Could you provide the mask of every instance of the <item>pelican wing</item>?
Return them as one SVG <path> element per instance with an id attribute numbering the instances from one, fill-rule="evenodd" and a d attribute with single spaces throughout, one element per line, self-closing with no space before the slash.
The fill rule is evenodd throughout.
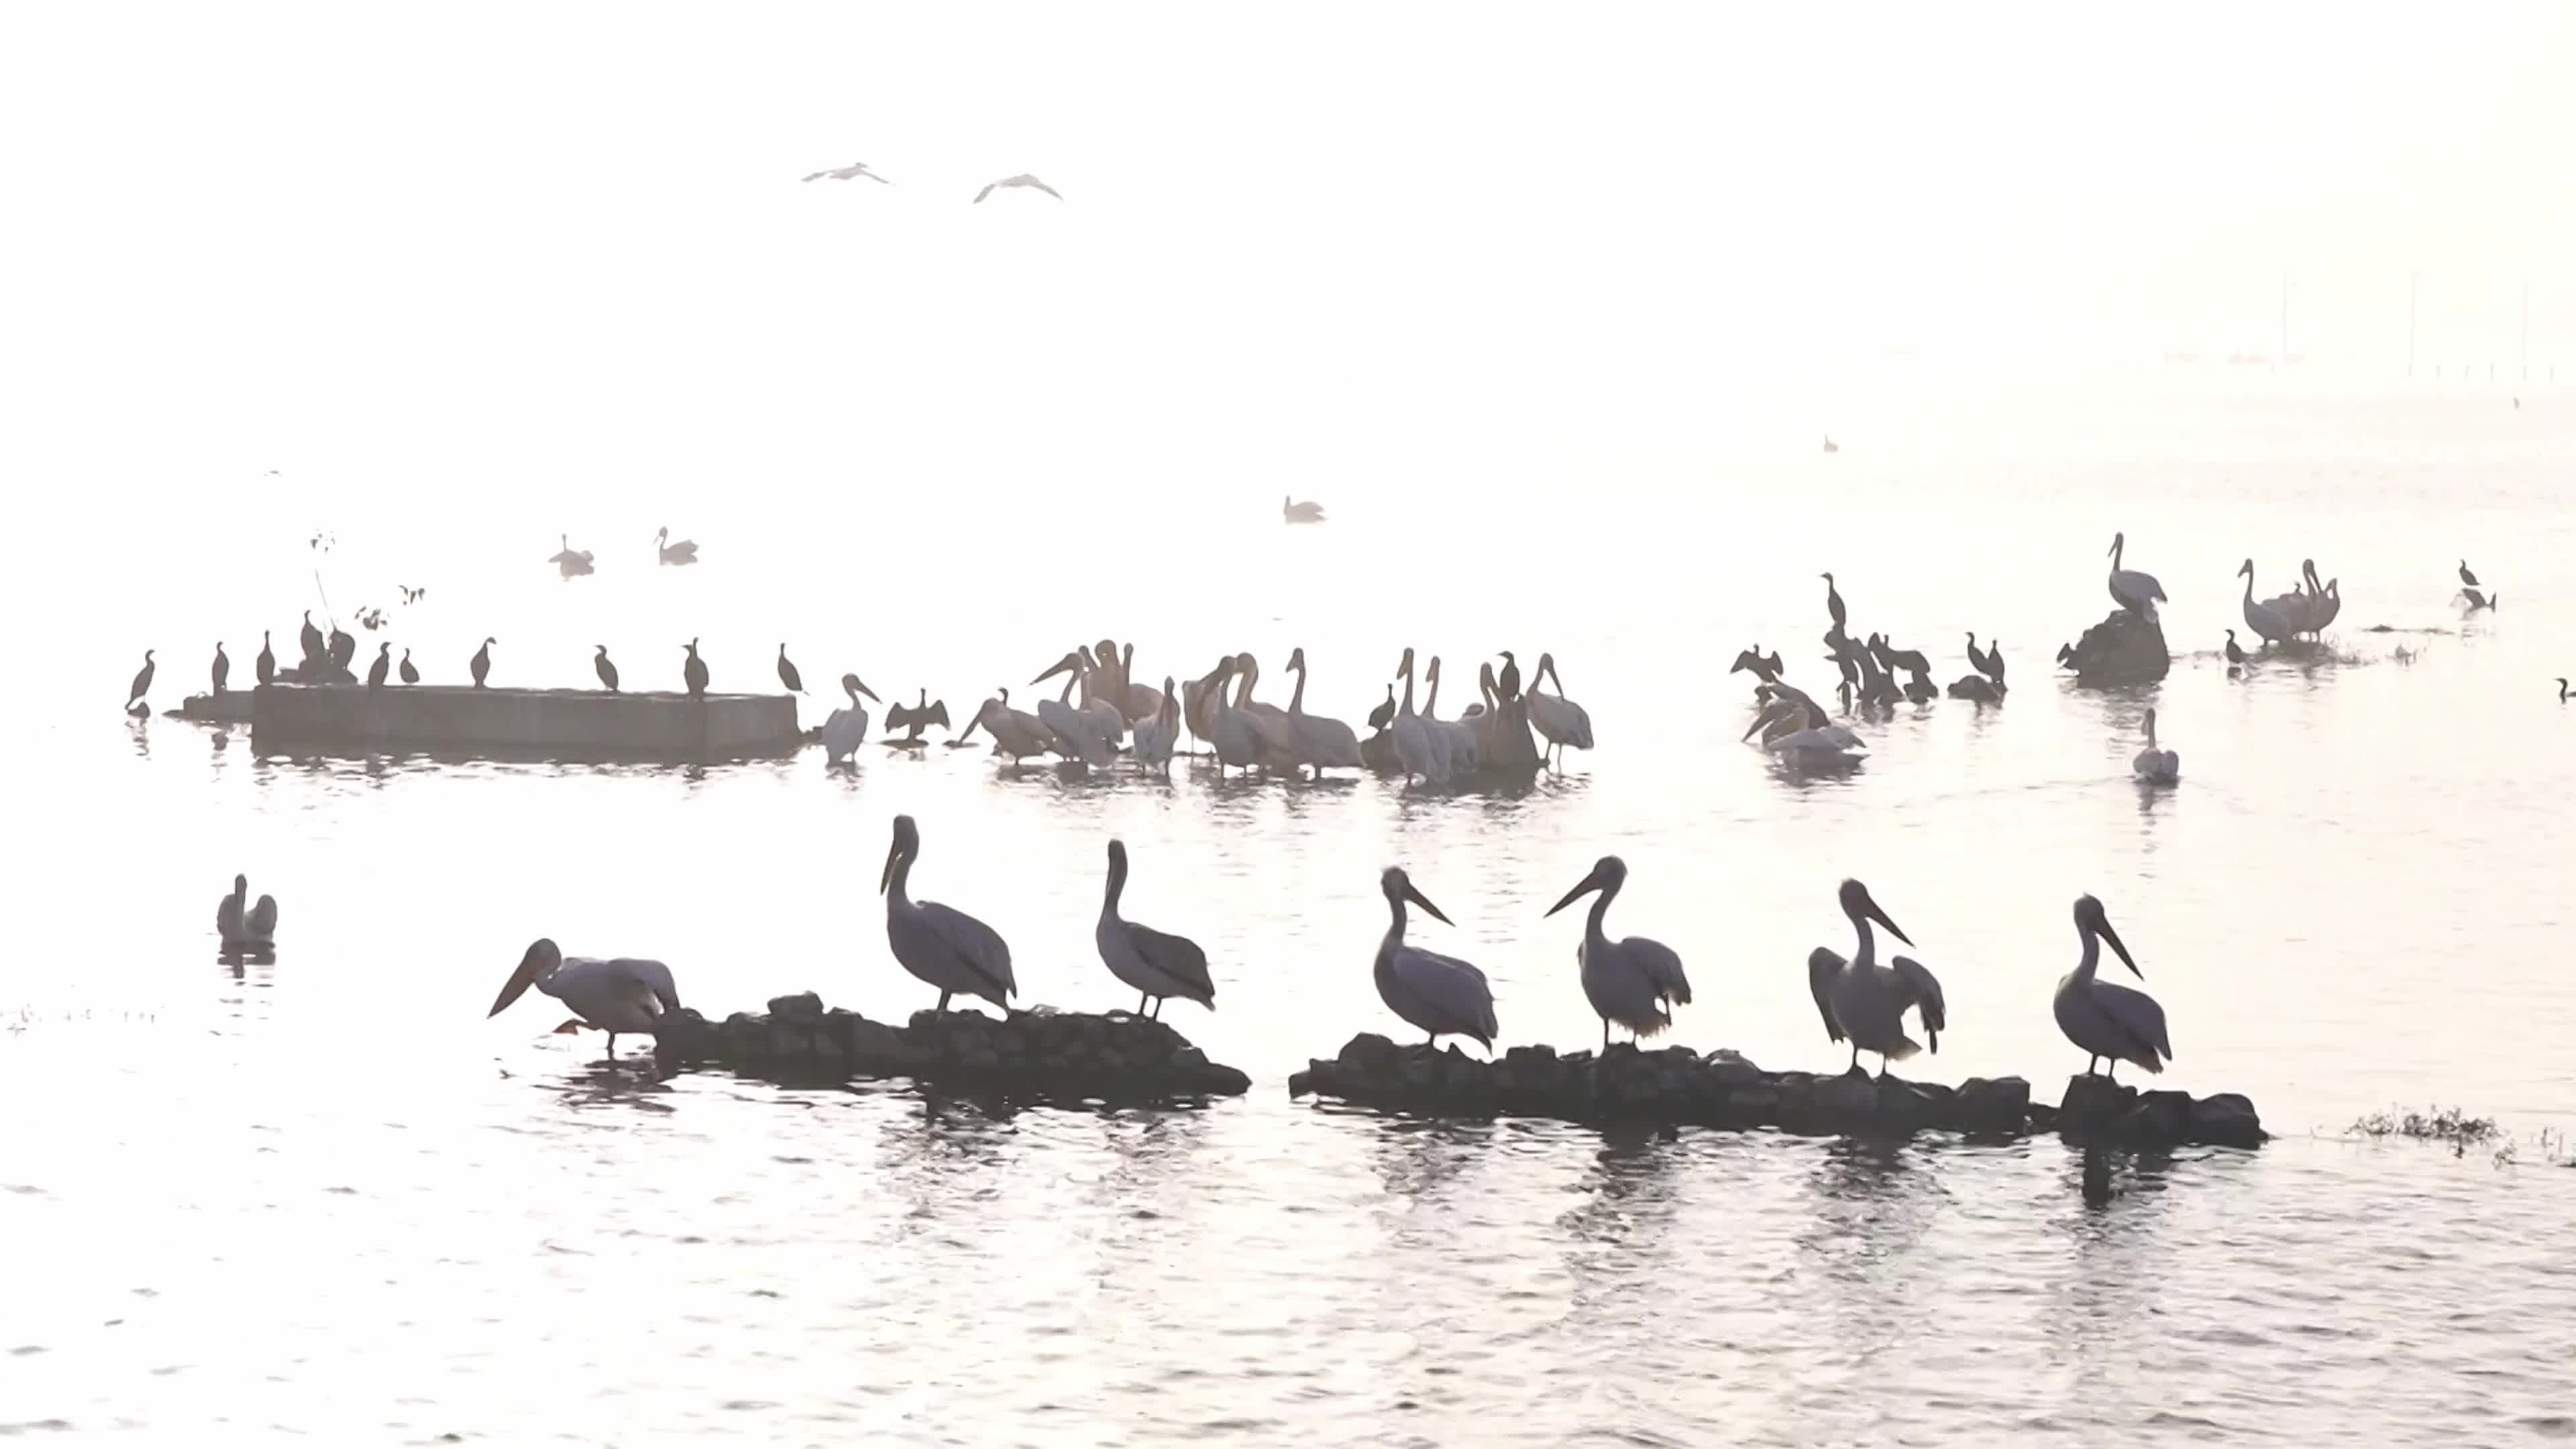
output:
<path id="1" fill-rule="evenodd" d="M 1811 991 L 1827 1030 L 1830 1041 L 1839 1043 L 1846 1039 L 1832 1006 L 1831 999 L 1835 981 L 1846 964 L 1844 958 L 1829 949 L 1820 947 L 1811 952 L 1808 963 Z"/>
<path id="2" fill-rule="evenodd" d="M 252 907 L 243 923 L 246 934 L 250 939 L 261 942 L 273 941 L 278 919 L 278 908 L 273 896 L 264 893 Z"/>
<path id="3" fill-rule="evenodd" d="M 1360 767 L 1361 763 L 1356 733 L 1344 721 L 1302 713 L 1291 717 L 1306 760 L 1316 766 Z"/>
<path id="4" fill-rule="evenodd" d="M 1001 183 L 995 182 L 986 184 L 973 198 L 973 202 L 980 204 Z"/>
<path id="5" fill-rule="evenodd" d="M 226 942 L 236 941 L 242 938 L 243 909 L 242 896 L 227 893 L 219 902 L 217 921 L 219 936 Z"/>
<path id="6" fill-rule="evenodd" d="M 645 1031 L 654 1020 L 679 1009 L 680 1001 L 673 975 L 662 961 L 637 958 L 577 958 L 565 958 L 544 987 L 593 1025 L 608 1030 Z"/>
<path id="7" fill-rule="evenodd" d="M 1627 960 L 1639 968 L 1653 985 L 1658 998 L 1678 1004 L 1691 1004 L 1692 993 L 1680 958 L 1676 952 L 1661 942 L 1640 936 L 1630 936 L 1621 940 L 1617 946 Z"/>
<path id="8" fill-rule="evenodd" d="M 1187 938 L 1161 932 L 1133 922 L 1123 922 L 1130 943 L 1148 965 L 1182 985 L 1181 995 L 1212 1006 L 1214 988 L 1203 949 Z"/>
<path id="9" fill-rule="evenodd" d="M 2135 1054 L 2124 1057 L 2151 1071 L 2161 1071 L 2161 1062 L 2173 1058 L 2165 1015 L 2159 1003 L 2144 992 L 2110 982 L 2096 980 L 2090 987 L 2091 999 L 2122 1034 L 2135 1044 Z"/>
<path id="10" fill-rule="evenodd" d="M 1489 1046 L 1498 1029 L 1490 988 L 1483 972 L 1469 962 L 1407 945 L 1394 951 L 1390 964 L 1398 981 L 1426 1010 L 1444 1022 L 1439 1030 L 1476 1037 Z"/>
<path id="11" fill-rule="evenodd" d="M 1932 973 L 1918 962 L 1903 956 L 1892 957 L 1890 970 L 1909 1003 L 1918 1009 L 1931 1049 L 1937 1053 L 1938 1034 L 1946 1028 L 1946 1009 L 1941 987 Z"/>
<path id="12" fill-rule="evenodd" d="M 937 902 L 921 901 L 909 917 L 931 934 L 948 955 L 978 983 L 967 990 L 1007 1009 L 1007 998 L 1017 993 L 1008 946 L 996 931 L 976 918 Z"/>

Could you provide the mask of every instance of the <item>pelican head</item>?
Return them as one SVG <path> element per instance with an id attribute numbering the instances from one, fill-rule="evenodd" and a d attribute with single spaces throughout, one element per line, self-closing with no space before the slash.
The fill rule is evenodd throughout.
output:
<path id="1" fill-rule="evenodd" d="M 1398 678 L 1409 679 L 1413 677 L 1415 662 L 1415 652 L 1412 646 L 1406 646 L 1403 651 L 1397 675 Z"/>
<path id="2" fill-rule="evenodd" d="M 506 983 L 486 1017 L 495 1016 L 512 1004 L 532 986 L 546 981 L 561 964 L 562 956 L 557 944 L 549 938 L 539 938 L 528 947 L 521 961 Z"/>
<path id="3" fill-rule="evenodd" d="M 2124 532 L 2115 532 L 2115 537 L 2107 556 L 2117 559 L 2124 549 L 2125 539 Z"/>
<path id="4" fill-rule="evenodd" d="M 657 529 L 657 543 L 667 542 L 668 534 L 667 525 Z"/>
<path id="5" fill-rule="evenodd" d="M 1084 650 L 1079 649 L 1071 651 L 1029 682 L 1032 686 L 1042 683 L 1058 674 L 1081 669 L 1084 661 Z"/>
<path id="6" fill-rule="evenodd" d="M 1381 890 L 1391 904 L 1398 906 L 1407 901 L 1419 906 L 1429 915 L 1445 924 L 1454 924 L 1426 897 L 1414 888 L 1403 868 L 1390 866 L 1383 871 L 1381 878 Z"/>
<path id="7" fill-rule="evenodd" d="M 1873 899 L 1865 885 L 1856 879 L 1845 879 L 1839 890 L 1839 900 L 1844 913 L 1857 924 L 1864 919 L 1875 921 L 1909 946 L 1914 944 Z"/>
<path id="8" fill-rule="evenodd" d="M 2109 945 L 2123 963 L 2143 981 L 2143 972 L 2138 968 L 2121 939 L 2108 920 L 2102 902 L 2088 894 L 2079 897 L 2074 904 L 2073 913 L 2079 933 L 2087 937 L 2098 936 Z"/>
<path id="9" fill-rule="evenodd" d="M 881 702 L 871 689 L 853 673 L 845 673 L 840 680 L 841 685 L 845 692 L 854 695 L 863 695 L 871 701 Z"/>
<path id="10" fill-rule="evenodd" d="M 2251 579 L 2253 572 L 2253 565 L 2249 556 L 2241 565 L 2237 572 L 2237 576 Z"/>
<path id="11" fill-rule="evenodd" d="M 920 843 L 917 827 L 910 815 L 897 815 L 893 822 L 891 846 L 881 874 L 880 893 L 885 893 L 893 880 L 898 863 L 907 863 L 917 857 Z"/>
<path id="12" fill-rule="evenodd" d="M 1302 671 L 1308 667 L 1302 646 L 1294 647 L 1285 669 L 1293 671 Z"/>
<path id="13" fill-rule="evenodd" d="M 1601 858 L 1590 873 L 1551 908 L 1546 914 L 1552 916 L 1587 894 L 1596 891 L 1615 891 L 1625 879 L 1627 869 L 1620 857 L 1610 855 Z"/>
<path id="14" fill-rule="evenodd" d="M 242 874 L 237 874 L 234 881 L 233 892 L 236 897 L 246 895 L 247 885 L 246 876 Z"/>

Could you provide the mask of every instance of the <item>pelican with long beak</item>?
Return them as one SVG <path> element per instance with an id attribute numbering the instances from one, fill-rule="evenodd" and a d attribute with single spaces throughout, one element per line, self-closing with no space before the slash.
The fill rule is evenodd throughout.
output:
<path id="1" fill-rule="evenodd" d="M 1546 742 L 1560 770 L 1564 748 L 1569 745 L 1588 752 L 1594 745 L 1593 733 L 1587 710 L 1567 697 L 1552 654 L 1542 651 L 1525 697 L 1530 725 Z M 1768 662 L 1770 677 L 1776 680 L 1779 664 L 1776 654 Z M 1553 681 L 1558 692 L 1549 694 L 1542 686 Z"/>
<path id="2" fill-rule="evenodd" d="M 952 995 L 960 993 L 982 998 L 1009 1014 L 1009 998 L 1017 993 L 1008 946 L 994 930 L 976 918 L 937 902 L 915 902 L 908 896 L 908 874 L 921 849 L 917 826 L 909 814 L 894 817 L 890 850 L 881 874 L 880 891 L 887 896 L 887 931 L 892 954 L 911 974 L 940 989 L 937 1010 L 945 1013 Z"/>
<path id="3" fill-rule="evenodd" d="M 1940 985 L 1928 970 L 1908 957 L 1895 957 L 1889 967 L 1875 964 L 1873 920 L 1909 946 L 1913 944 L 1856 879 L 1845 879 L 1839 890 L 1840 907 L 1856 928 L 1857 950 L 1850 962 L 1824 947 L 1815 948 L 1808 960 L 1811 991 L 1833 1042 L 1851 1041 L 1853 1052 L 1851 1070 L 1857 1070 L 1860 1051 L 1881 1053 L 1883 1078 L 1891 1061 L 1915 1056 L 1921 1048 L 1905 1034 L 1903 1018 L 1908 1009 L 1917 1009 L 1933 1050 L 1937 1053 L 1938 1034 L 1948 1026 Z"/>
<path id="4" fill-rule="evenodd" d="M 2143 981 L 2143 974 L 2107 918 L 2101 902 L 2089 894 L 2075 900 L 2073 915 L 2083 948 L 2078 966 L 2058 982 L 2053 1001 L 2054 1017 L 2066 1038 L 2089 1053 L 2087 1076 L 2107 1057 L 2114 1075 L 2119 1061 L 2131 1061 L 2147 1072 L 2160 1074 L 2164 1063 L 2173 1058 L 2164 1011 L 2156 1001 L 2142 991 L 2096 979 L 2102 943 L 2107 942 L 2125 965 Z"/>
<path id="5" fill-rule="evenodd" d="M 852 761 L 856 750 L 865 742 L 869 723 L 869 715 L 859 698 L 881 702 L 871 689 L 853 673 L 846 673 L 839 679 L 849 704 L 832 710 L 820 728 L 820 738 L 825 748 L 827 766 Z"/>
<path id="6" fill-rule="evenodd" d="M 652 1033 L 660 1018 L 681 1008 L 671 970 L 661 961 L 632 958 L 566 958 L 551 938 L 540 938 L 531 944 L 486 1016 L 497 1016 L 532 987 L 565 1003 L 585 1024 L 608 1033 L 608 1058 L 613 1061 L 616 1036 L 622 1033 Z"/>
<path id="7" fill-rule="evenodd" d="M 997 751 L 1010 757 L 1014 763 L 1031 756 L 1047 753 L 1053 746 L 1053 735 L 1038 717 L 1008 706 L 1008 688 L 999 688 L 996 698 L 986 699 L 953 743 L 964 745 L 977 727 L 981 726 L 993 737 Z"/>
<path id="8" fill-rule="evenodd" d="M 1484 973 L 1472 964 L 1405 944 L 1406 905 L 1409 901 L 1443 924 L 1452 923 L 1429 899 L 1413 887 L 1401 867 L 1388 867 L 1381 875 L 1381 887 L 1391 909 L 1391 923 L 1374 956 L 1372 976 L 1383 1001 L 1398 1016 L 1417 1029 L 1425 1030 L 1432 1045 L 1442 1033 L 1477 1039 L 1490 1053 L 1498 1028 L 1491 991 Z"/>
<path id="9" fill-rule="evenodd" d="M 2111 568 L 2107 581 L 2110 594 L 2122 607 L 2151 619 L 2155 617 L 2155 604 L 2167 600 L 2159 581 L 2151 574 L 2123 568 L 2125 533 L 2116 533 L 2109 553 Z"/>
<path id="10" fill-rule="evenodd" d="M 1636 1038 L 1659 1034 L 1671 1025 L 1670 1005 L 1691 1003 L 1691 990 L 1679 955 L 1663 943 L 1637 935 L 1611 941 L 1603 928 L 1607 912 L 1623 885 L 1628 871 L 1620 856 L 1602 856 L 1592 871 L 1546 913 L 1551 917 L 1590 892 L 1597 892 L 1577 954 L 1581 985 L 1590 1004 L 1603 1021 L 1605 1052 L 1613 1023 L 1628 1027 Z"/>
<path id="11" fill-rule="evenodd" d="M 1122 919 L 1118 906 L 1130 871 L 1124 842 L 1113 838 L 1108 844 L 1108 873 L 1101 913 L 1095 929 L 1095 942 L 1103 961 L 1123 984 L 1140 992 L 1137 1014 L 1147 1014 L 1149 1001 L 1156 1020 L 1163 1001 L 1176 996 L 1194 1001 L 1212 1010 L 1214 989 L 1205 953 L 1195 942 Z"/>

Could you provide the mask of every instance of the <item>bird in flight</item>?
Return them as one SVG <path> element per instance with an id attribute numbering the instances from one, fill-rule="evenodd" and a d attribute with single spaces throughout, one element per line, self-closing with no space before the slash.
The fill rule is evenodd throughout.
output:
<path id="1" fill-rule="evenodd" d="M 980 190 L 974 198 L 974 202 L 981 203 L 997 188 L 1032 187 L 1061 201 L 1063 196 L 1033 174 L 1021 173 L 989 183 Z"/>
<path id="2" fill-rule="evenodd" d="M 888 185 L 887 179 L 873 172 L 865 162 L 859 161 L 844 167 L 817 171 L 801 178 L 805 183 L 820 179 L 849 180 L 865 177 Z"/>

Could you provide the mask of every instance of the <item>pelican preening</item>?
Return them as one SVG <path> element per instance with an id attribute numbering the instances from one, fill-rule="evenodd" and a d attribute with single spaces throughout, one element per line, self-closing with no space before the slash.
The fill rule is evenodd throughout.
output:
<path id="1" fill-rule="evenodd" d="M 801 181 L 808 182 L 824 179 L 844 181 L 863 178 L 888 184 L 887 179 L 873 172 L 865 162 L 859 161 L 843 167 L 821 170 L 802 176 Z"/>
<path id="2" fill-rule="evenodd" d="M 130 711 L 135 705 L 144 701 L 147 695 L 157 668 L 154 659 L 154 650 L 147 649 L 143 666 L 132 679 L 127 700 L 124 707 Z"/>
<path id="3" fill-rule="evenodd" d="M 606 645 L 595 645 L 594 670 L 603 688 L 612 693 L 620 692 L 619 673 L 613 662 L 609 660 Z"/>
<path id="4" fill-rule="evenodd" d="M 1151 767 L 1166 774 L 1180 734 L 1180 707 L 1178 698 L 1173 692 L 1173 680 L 1166 675 L 1159 711 L 1154 718 L 1136 724 L 1133 733 L 1133 756 L 1139 767 Z"/>
<path id="5" fill-rule="evenodd" d="M 997 698 L 986 700 L 957 737 L 957 743 L 964 744 L 979 725 L 994 739 L 997 752 L 1009 756 L 1015 763 L 1028 757 L 1049 752 L 1053 747 L 1053 736 L 1044 722 L 1034 715 L 1008 706 L 1008 689 L 997 689 Z"/>
<path id="6" fill-rule="evenodd" d="M 2155 617 L 2155 604 L 2167 600 L 2159 582 L 2151 574 L 2123 568 L 2125 533 L 2115 533 L 2114 542 L 2109 552 L 2112 567 L 2107 581 L 2110 595 L 2122 607 L 2151 619 Z"/>
<path id="7" fill-rule="evenodd" d="M 487 636 L 469 662 L 469 667 L 473 688 L 481 689 L 486 687 L 486 680 L 491 666 L 490 647 L 498 641 Z"/>
<path id="8" fill-rule="evenodd" d="M 1445 925 L 1450 919 L 1412 885 L 1401 867 L 1387 867 L 1381 874 L 1381 888 L 1391 910 L 1391 923 L 1373 959 L 1373 976 L 1380 996 L 1392 1012 L 1415 1028 L 1425 1030 L 1432 1045 L 1442 1033 L 1477 1039 L 1490 1053 L 1498 1028 L 1491 991 L 1483 972 L 1468 962 L 1406 945 L 1406 902 L 1417 905 Z"/>
<path id="9" fill-rule="evenodd" d="M 869 717 L 859 698 L 876 700 L 877 696 L 853 673 L 845 673 L 839 681 L 848 698 L 847 705 L 833 709 L 819 730 L 819 737 L 825 749 L 827 767 L 850 760 L 858 747 L 865 742 Z M 897 706 L 889 712 L 889 727 L 898 724 L 892 716 L 903 711 L 903 706 Z M 939 722 L 945 726 L 944 704 L 939 711 Z"/>
<path id="10" fill-rule="evenodd" d="M 669 529 L 665 526 L 657 531 L 657 566 L 687 566 L 697 563 L 698 544 L 693 540 L 669 541 Z M 585 562 L 589 555 L 584 555 Z"/>
<path id="11" fill-rule="evenodd" d="M 1296 501 L 1289 495 L 1283 495 L 1282 504 L 1283 521 L 1290 524 L 1316 524 L 1326 521 L 1324 508 L 1320 503 L 1312 501 Z"/>
<path id="12" fill-rule="evenodd" d="M 574 551 L 569 545 L 568 534 L 559 535 L 560 548 L 558 554 L 547 560 L 556 565 L 561 579 L 565 581 L 593 573 L 593 555 L 587 551 Z"/>
<path id="13" fill-rule="evenodd" d="M 704 698 L 709 684 L 709 670 L 698 654 L 698 640 L 694 638 L 684 645 L 683 681 L 687 692 L 693 698 Z"/>
<path id="14" fill-rule="evenodd" d="M 2173 1057 L 2163 1008 L 2144 992 L 2096 979 L 2101 945 L 2106 940 L 2122 962 L 2143 981 L 2143 975 L 2108 920 L 2101 902 L 2089 894 L 2076 899 L 2073 915 L 2083 948 L 2077 968 L 2059 981 L 2053 1000 L 2054 1017 L 2066 1038 L 2089 1053 L 2088 1076 L 2103 1058 L 2109 1059 L 2113 1076 L 2120 1061 L 2133 1062 L 2147 1072 L 2161 1074 L 2163 1064 Z"/>
<path id="15" fill-rule="evenodd" d="M 988 183 L 973 198 L 974 202 L 980 204 L 994 191 L 1001 188 L 1033 188 L 1061 201 L 1062 196 L 1033 174 L 1021 173 Z"/>
<path id="16" fill-rule="evenodd" d="M 532 987 L 565 1003 L 585 1024 L 608 1033 L 607 1056 L 613 1061 L 617 1034 L 651 1034 L 660 1018 L 681 1008 L 672 973 L 664 963 L 648 959 L 564 957 L 552 938 L 539 938 L 528 947 L 486 1017 L 496 1016 Z"/>
<path id="17" fill-rule="evenodd" d="M 278 910 L 274 897 L 265 893 L 254 904 L 247 902 L 246 876 L 237 874 L 230 894 L 220 899 L 216 921 L 220 941 L 226 951 L 269 950 L 274 949 Z"/>
<path id="18" fill-rule="evenodd" d="M 930 702 L 923 687 L 915 704 L 908 706 L 898 703 L 886 707 L 886 725 L 889 732 L 905 731 L 901 738 L 889 738 L 888 744 L 901 746 L 918 746 L 924 743 L 922 732 L 927 726 L 935 724 L 944 730 L 952 729 L 944 701 Z M 852 707 L 856 708 L 856 690 L 863 689 L 854 675 L 844 677 L 844 689 L 852 692 Z"/>
<path id="19" fill-rule="evenodd" d="M 1204 951 L 1193 941 L 1123 920 L 1118 909 L 1129 871 L 1127 851 L 1121 840 L 1113 839 L 1107 845 L 1108 873 L 1101 912 L 1095 931 L 1095 942 L 1103 961 L 1120 982 L 1140 992 L 1137 1014 L 1147 1014 L 1148 1001 L 1157 1020 L 1162 1002 L 1177 995 L 1213 1010 L 1214 989 Z"/>
<path id="20" fill-rule="evenodd" d="M 1637 935 L 1610 941 L 1603 923 L 1628 874 L 1624 862 L 1615 855 L 1602 857 L 1591 872 L 1545 914 L 1552 916 L 1591 891 L 1599 893 L 1591 908 L 1577 957 L 1581 984 L 1588 1001 L 1603 1021 L 1604 1049 L 1609 1047 L 1612 1022 L 1629 1028 L 1636 1037 L 1657 1035 L 1671 1025 L 1671 1005 L 1691 1003 L 1691 989 L 1678 954 L 1663 943 Z"/>
<path id="21" fill-rule="evenodd" d="M 1837 723 L 1804 692 L 1784 684 L 1763 686 L 1771 695 L 1742 738 L 1748 740 L 1759 731 L 1764 737 L 1764 748 L 1791 765 L 1803 768 L 1830 768 L 1854 765 L 1867 751 L 1862 739 L 1847 727 Z"/>
<path id="22" fill-rule="evenodd" d="M 2133 759 L 2133 771 L 2137 779 L 2148 784 L 2169 785 L 2179 782 L 2179 757 L 2177 752 L 2159 749 L 2157 738 L 2157 712 L 2150 707 L 2144 714 L 2143 725 L 2147 743 Z"/>
<path id="23" fill-rule="evenodd" d="M 1038 701 L 1036 715 L 1051 735 L 1056 753 L 1092 768 L 1104 768 L 1113 762 L 1124 716 L 1104 700 L 1076 706 L 1071 702 L 1076 686 L 1088 687 L 1094 663 L 1087 646 L 1076 648 L 1029 682 L 1033 687 L 1062 672 L 1068 676 L 1059 699 Z"/>
<path id="24" fill-rule="evenodd" d="M 908 895 L 908 874 L 920 851 L 920 835 L 911 815 L 897 815 L 893 822 L 891 846 L 881 876 L 880 890 L 887 897 L 887 932 L 892 954 L 911 973 L 940 991 L 936 1009 L 945 1012 L 952 996 L 961 993 L 986 1000 L 1009 1014 L 1009 998 L 1017 993 L 1008 946 L 992 928 L 973 917 L 937 902 L 913 902 Z"/>
<path id="25" fill-rule="evenodd" d="M 1857 1071 L 1859 1054 L 1865 1050 L 1882 1054 L 1882 1078 L 1892 1060 L 1912 1058 L 1920 1048 L 1905 1034 L 1903 1019 L 1908 1009 L 1917 1010 L 1933 1051 L 1938 1052 L 1938 1034 L 1947 1027 L 1944 1000 L 1938 980 L 1919 963 L 1900 955 L 1884 968 L 1874 962 L 1873 920 L 1909 946 L 1913 944 L 1856 879 L 1845 879 L 1839 890 L 1839 905 L 1857 932 L 1857 950 L 1850 962 L 1821 946 L 1808 957 L 1809 984 L 1831 1041 L 1851 1041 L 1853 1052 L 1851 1068 Z"/>

